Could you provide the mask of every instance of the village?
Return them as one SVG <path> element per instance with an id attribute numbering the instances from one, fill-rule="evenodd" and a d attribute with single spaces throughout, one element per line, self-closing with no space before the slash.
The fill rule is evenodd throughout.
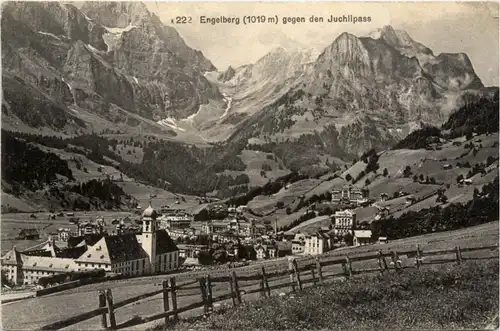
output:
<path id="1" fill-rule="evenodd" d="M 306 231 L 296 230 L 278 231 L 276 220 L 273 225 L 257 223 L 245 206 L 234 207 L 219 203 L 211 206 L 208 214 L 214 217 L 206 221 L 195 220 L 194 216 L 181 209 L 175 209 L 165 205 L 160 207 L 158 211 L 150 205 L 140 213 L 140 219 L 133 220 L 129 217 L 111 220 L 111 231 L 103 217 L 82 221 L 72 217 L 68 222 L 76 225 L 77 231 L 73 232 L 68 228 L 59 228 L 57 232 L 50 233 L 47 240 L 40 244 L 19 252 L 15 246 L 1 258 L 2 274 L 11 286 L 30 286 L 45 287 L 84 277 L 111 275 L 119 275 L 128 277 L 168 273 L 180 270 L 187 271 L 227 264 L 232 266 L 250 263 L 254 260 L 281 258 L 287 256 L 315 256 L 343 247 L 387 242 L 386 237 L 372 238 L 372 231 L 364 225 L 358 224 L 355 211 L 348 208 L 326 215 L 319 216 L 317 211 L 307 211 L 312 214 L 307 222 L 311 224 Z M 369 201 L 367 193 L 349 185 L 332 192 L 331 205 L 357 207 Z M 34 229 L 21 230 L 19 236 L 28 239 L 39 239 L 40 234 Z M 385 213 L 383 207 L 377 217 Z"/>

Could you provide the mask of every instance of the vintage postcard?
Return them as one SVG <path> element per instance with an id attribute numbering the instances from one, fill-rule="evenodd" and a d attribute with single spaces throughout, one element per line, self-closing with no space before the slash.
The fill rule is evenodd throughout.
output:
<path id="1" fill-rule="evenodd" d="M 499 1 L 469 2 L 211 2 L 3 1 L 1 13 L 2 95 L 1 128 L 1 330 L 10 330 L 413 330 L 498 329 L 499 301 Z"/>

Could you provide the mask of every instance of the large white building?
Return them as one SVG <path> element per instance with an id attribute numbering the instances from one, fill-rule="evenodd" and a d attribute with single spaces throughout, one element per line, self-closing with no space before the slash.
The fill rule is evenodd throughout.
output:
<path id="1" fill-rule="evenodd" d="M 2 268 L 8 280 L 16 284 L 34 284 L 41 277 L 59 273 L 97 269 L 103 269 L 108 272 L 120 273 L 128 275 L 143 275 L 167 272 L 178 268 L 179 262 L 179 250 L 173 241 L 165 230 L 158 230 L 156 218 L 158 214 L 150 205 L 142 214 L 142 234 L 104 235 L 91 245 L 79 246 L 61 250 L 53 244 L 47 246 L 43 249 L 32 252 L 18 252 L 15 247 L 2 258 Z"/>
<path id="2" fill-rule="evenodd" d="M 333 241 L 329 233 L 322 232 L 318 231 L 318 232 L 305 236 L 304 254 L 309 255 L 319 255 L 324 253 L 332 249 L 333 245 Z"/>
<path id="3" fill-rule="evenodd" d="M 335 216 L 335 220 L 334 229 L 335 234 L 340 235 L 352 234 L 352 232 L 356 227 L 356 213 L 350 210 L 345 210 L 343 211 L 337 211 L 334 216 Z"/>

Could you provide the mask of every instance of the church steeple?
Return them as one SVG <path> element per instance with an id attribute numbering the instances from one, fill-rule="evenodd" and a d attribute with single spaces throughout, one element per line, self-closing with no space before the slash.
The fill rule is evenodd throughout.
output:
<path id="1" fill-rule="evenodd" d="M 156 226 L 157 228 L 156 219 L 158 214 L 154 208 L 150 204 L 144 211 L 142 215 L 142 237 L 141 244 L 144 250 L 149 256 L 149 272 L 153 274 L 156 270 L 155 266 L 156 256 Z"/>

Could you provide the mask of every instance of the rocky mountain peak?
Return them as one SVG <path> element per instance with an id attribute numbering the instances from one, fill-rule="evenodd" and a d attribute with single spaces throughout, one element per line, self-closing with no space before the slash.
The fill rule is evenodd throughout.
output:
<path id="1" fill-rule="evenodd" d="M 89 17 L 97 21 L 101 24 L 108 27 L 125 28 L 131 25 L 140 25 L 151 20 L 153 16 L 142 2 L 131 1 L 123 2 L 86 1 L 80 9 Z"/>
<path id="2" fill-rule="evenodd" d="M 223 72 L 218 76 L 218 80 L 224 82 L 231 80 L 235 75 L 236 73 L 235 69 L 232 68 L 232 66 L 229 66 L 227 70 Z"/>

